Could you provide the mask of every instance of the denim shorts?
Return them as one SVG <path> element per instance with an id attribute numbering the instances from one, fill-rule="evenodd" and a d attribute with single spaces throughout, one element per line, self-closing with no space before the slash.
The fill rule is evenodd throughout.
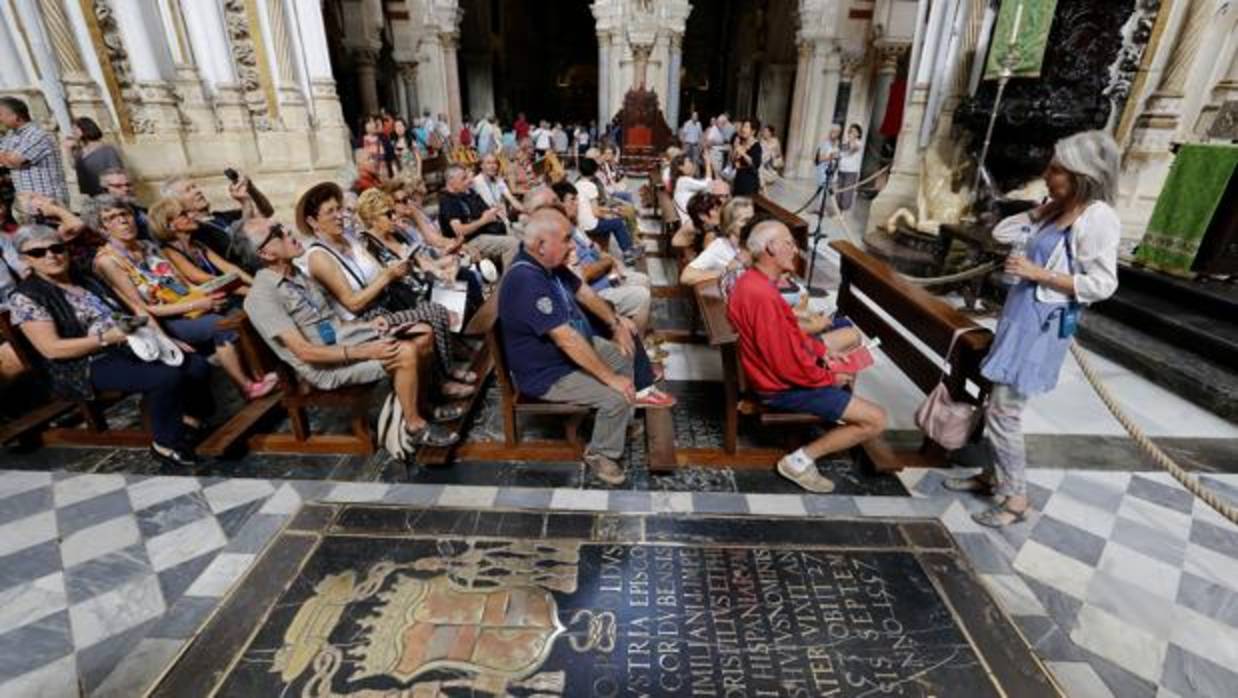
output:
<path id="1" fill-rule="evenodd" d="M 852 397 L 851 392 L 835 386 L 826 386 L 817 388 L 796 388 L 773 393 L 760 393 L 760 398 L 765 405 L 778 411 L 806 413 L 816 415 L 826 422 L 835 423 L 840 421 Z"/>

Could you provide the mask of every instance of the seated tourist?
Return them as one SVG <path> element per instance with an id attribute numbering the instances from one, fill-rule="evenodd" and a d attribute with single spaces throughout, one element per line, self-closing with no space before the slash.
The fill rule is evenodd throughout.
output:
<path id="1" fill-rule="evenodd" d="M 529 191 L 538 184 L 538 179 L 534 165 L 534 156 L 532 140 L 526 137 L 519 140 L 515 149 L 511 151 L 505 175 L 511 193 L 519 200 L 526 196 Z"/>
<path id="2" fill-rule="evenodd" d="M 728 272 L 737 270 L 746 266 L 750 260 L 746 251 L 742 250 L 741 233 L 756 213 L 751 198 L 739 197 L 728 202 L 722 209 L 720 217 L 721 234 L 716 236 L 681 272 L 680 282 L 685 285 L 693 286 L 701 282 L 722 277 Z M 708 194 L 702 194 L 698 196 L 713 196 Z"/>
<path id="3" fill-rule="evenodd" d="M 52 392 L 61 399 L 91 399 L 97 391 L 119 390 L 146 394 L 153 429 L 151 451 L 158 459 L 174 466 L 190 466 L 194 461 L 186 429 L 199 427 L 212 410 L 208 363 L 195 353 L 187 351 L 180 366 L 171 366 L 159 361 L 145 362 L 123 348 L 127 336 L 114 319 L 125 308 L 107 294 L 98 294 L 85 287 L 70 266 L 66 246 L 53 229 L 39 225 L 23 226 L 16 238 L 17 250 L 32 273 L 21 282 L 9 300 L 13 324 L 19 327 L 34 348 L 39 365 L 50 380 Z"/>
<path id="4" fill-rule="evenodd" d="M 123 200 L 105 194 L 93 198 L 90 214 L 96 228 L 101 229 L 107 239 L 94 258 L 94 270 L 135 314 L 155 318 L 171 337 L 181 340 L 204 354 L 214 354 L 229 377 L 246 398 L 253 399 L 266 395 L 276 387 L 277 377 L 273 374 L 255 378 L 247 374 L 235 346 L 237 333 L 220 326 L 224 318 L 220 313 L 229 307 L 226 294 L 215 292 L 205 294 L 198 292 L 161 253 L 154 243 L 138 239 L 132 211 Z"/>
<path id="5" fill-rule="evenodd" d="M 634 243 L 631 233 L 619 214 L 603 205 L 600 198 L 600 187 L 594 179 L 598 168 L 597 161 L 585 157 L 580 164 L 580 177 L 576 182 L 578 211 L 577 215 L 578 225 L 585 234 L 597 234 L 615 243 L 621 251 L 625 262 L 633 263 L 643 255 L 643 249 Z"/>
<path id="6" fill-rule="evenodd" d="M 593 433 L 583 461 L 602 481 L 620 485 L 626 477 L 616 461 L 622 454 L 633 407 L 670 407 L 675 400 L 654 388 L 651 369 L 644 377 L 645 388 L 634 382 L 634 363 L 640 349 L 635 324 L 619 315 L 565 266 L 574 247 L 570 223 L 560 210 L 544 208 L 530 215 L 525 228 L 525 242 L 498 290 L 500 331 L 513 381 L 522 394 L 552 402 L 565 402 L 597 408 Z M 606 340 L 596 332 L 594 322 L 600 323 L 612 336 Z"/>
<path id="7" fill-rule="evenodd" d="M 517 239 L 508 234 L 497 207 L 488 206 L 470 187 L 470 178 L 467 170 L 459 165 L 449 165 L 445 172 L 445 189 L 440 193 L 438 218 L 441 233 L 444 237 L 466 242 L 492 261 L 501 261 L 506 270 L 515 255 L 519 244 Z"/>
<path id="8" fill-rule="evenodd" d="M 381 154 L 381 145 L 378 145 L 379 153 L 375 153 L 373 147 L 365 147 L 358 149 L 353 153 L 357 169 L 357 176 L 351 187 L 351 191 L 359 195 L 370 188 L 381 187 L 384 181 L 383 170 L 385 164 Z M 377 135 L 371 136 L 377 141 Z"/>
<path id="9" fill-rule="evenodd" d="M 509 216 L 509 207 L 511 212 L 518 214 L 523 212 L 523 207 L 513 196 L 505 181 L 499 174 L 500 164 L 497 154 L 490 153 L 481 157 L 480 172 L 472 179 L 472 189 L 485 203 L 489 207 L 498 209 L 501 218 L 506 221 Z"/>
<path id="10" fill-rule="evenodd" d="M 99 179 L 104 193 L 119 197 L 128 201 L 134 211 L 139 232 L 139 237 L 143 239 L 151 239 L 147 214 L 147 209 L 138 202 L 132 178 L 124 168 L 110 168 L 102 172 Z"/>
<path id="11" fill-rule="evenodd" d="M 227 274 L 234 274 L 242 283 L 232 292 L 243 296 L 252 282 L 252 277 L 241 268 L 233 264 L 194 237 L 199 227 L 199 223 L 176 198 L 164 198 L 156 202 L 147 213 L 153 236 L 162 246 L 162 252 L 185 280 L 194 285 L 205 284 Z"/>
<path id="12" fill-rule="evenodd" d="M 634 203 L 635 199 L 632 193 L 626 190 L 621 173 L 619 171 L 619 161 L 618 150 L 613 144 L 606 144 L 601 150 L 599 160 L 599 170 L 598 175 L 605 187 L 605 191 L 609 196 L 622 200 L 630 205 Z"/>
<path id="13" fill-rule="evenodd" d="M 670 168 L 674 180 L 673 191 L 673 197 L 676 209 L 681 217 L 688 215 L 688 202 L 694 194 L 708 189 L 714 178 L 709 158 L 705 160 L 704 178 L 696 178 L 697 166 L 694 161 L 681 154 L 671 161 Z"/>
<path id="14" fill-rule="evenodd" d="M 414 268 L 388 289 L 403 288 L 399 295 L 405 312 L 400 315 L 404 323 L 424 323 L 432 329 L 435 346 L 437 377 L 443 396 L 451 398 L 465 397 L 472 394 L 477 375 L 469 371 L 453 369 L 451 361 L 457 354 L 453 344 L 454 336 L 451 329 L 454 318 L 447 308 L 430 300 L 435 278 L 453 285 L 457 271 L 454 265 L 440 269 L 423 249 L 409 243 L 398 230 L 393 220 L 391 197 L 379 190 L 371 189 L 361 195 L 358 206 L 358 215 L 366 230 L 361 236 L 366 249 L 382 266 L 389 267 L 400 264 L 406 260 L 413 260 Z"/>
<path id="15" fill-rule="evenodd" d="M 763 402 L 773 410 L 810 413 L 819 416 L 828 429 L 824 435 L 778 460 L 777 472 L 812 492 L 830 492 L 834 484 L 818 472 L 815 462 L 826 454 L 839 452 L 879 436 L 885 428 L 886 416 L 882 407 L 855 396 L 842 387 L 851 379 L 831 371 L 825 358 L 831 353 L 845 351 L 858 344 L 858 333 L 850 328 L 828 334 L 823 340 L 806 334 L 800 329 L 790 306 L 783 300 L 775 285 L 782 275 L 794 271 L 798 250 L 789 229 L 778 221 L 763 221 L 752 229 L 747 246 L 754 265 L 741 275 L 728 300 L 728 317 L 737 334 L 740 363 L 749 383 Z"/>
<path id="16" fill-rule="evenodd" d="M 403 411 L 404 426 L 414 445 L 450 446 L 459 436 L 439 425 L 432 425 L 422 416 L 419 405 L 419 361 L 431 350 L 432 338 L 428 333 L 417 334 L 411 339 L 398 339 L 381 334 L 391 328 L 386 317 L 364 322 L 349 321 L 338 315 L 317 284 L 299 271 L 293 261 L 305 252 L 299 240 L 276 221 L 250 221 L 238 235 L 264 266 L 255 276 L 254 284 L 243 305 L 252 325 L 279 358 L 293 368 L 301 379 L 320 390 L 372 383 L 390 375 L 394 391 Z M 460 408 L 445 406 L 431 412 L 432 419 L 458 419 Z"/>
<path id="17" fill-rule="evenodd" d="M 345 234 L 342 209 L 343 193 L 339 186 L 331 182 L 323 182 L 312 187 L 301 197 L 296 206 L 297 229 L 311 241 L 306 248 L 305 257 L 297 262 L 311 278 L 323 287 L 336 314 L 348 321 L 406 308 L 402 293 L 393 298 L 388 288 L 410 273 L 413 262 L 406 260 L 384 267 L 368 251 L 358 235 L 351 237 Z M 253 226 L 259 230 L 270 223 L 258 223 Z"/>
<path id="18" fill-rule="evenodd" d="M 545 193 L 553 194 L 573 225 L 573 241 L 575 245 L 575 263 L 570 266 L 605 300 L 613 305 L 617 313 L 632 320 L 643 337 L 649 328 L 652 303 L 651 284 L 648 276 L 628 268 L 618 259 L 601 250 L 597 244 L 575 226 L 578 209 L 575 186 L 567 182 L 559 182 L 549 191 L 542 189 L 531 191 L 529 199 L 539 208 L 547 205 Z"/>
<path id="19" fill-rule="evenodd" d="M 240 205 L 240 209 L 225 211 L 214 211 L 204 193 L 196 183 L 184 176 L 173 177 L 160 188 L 161 198 L 177 198 L 199 223 L 199 229 L 195 236 L 219 255 L 236 263 L 244 262 L 229 251 L 237 222 L 258 216 L 257 206 L 249 193 L 248 178 L 241 174 L 235 183 L 229 183 L 228 195 Z"/>
<path id="20" fill-rule="evenodd" d="M 722 198 L 708 191 L 702 191 L 695 194 L 689 199 L 686 214 L 682 219 L 681 226 L 672 237 L 671 245 L 675 248 L 690 248 L 693 253 L 698 253 L 712 243 L 717 234 L 721 221 L 721 213 L 724 202 Z"/>

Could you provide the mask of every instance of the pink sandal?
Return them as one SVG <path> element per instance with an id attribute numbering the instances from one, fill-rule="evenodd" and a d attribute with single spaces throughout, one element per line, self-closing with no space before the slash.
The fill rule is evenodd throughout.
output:
<path id="1" fill-rule="evenodd" d="M 271 393 L 278 386 L 278 376 L 274 373 L 268 373 L 260 380 L 249 383 L 243 390 L 245 397 L 249 400 L 253 400 L 261 398 Z"/>

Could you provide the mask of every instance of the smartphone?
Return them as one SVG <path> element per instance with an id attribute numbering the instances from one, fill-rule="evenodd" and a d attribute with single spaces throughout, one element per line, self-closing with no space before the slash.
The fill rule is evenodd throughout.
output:
<path id="1" fill-rule="evenodd" d="M 224 175 L 234 184 L 239 181 L 239 175 L 235 169 L 231 168 L 226 168 L 224 171 Z"/>

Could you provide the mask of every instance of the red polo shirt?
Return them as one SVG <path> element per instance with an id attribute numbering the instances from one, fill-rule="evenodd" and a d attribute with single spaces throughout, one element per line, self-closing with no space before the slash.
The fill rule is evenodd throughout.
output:
<path id="1" fill-rule="evenodd" d="M 739 361 L 752 389 L 763 392 L 776 392 L 796 388 L 813 388 L 833 385 L 834 377 L 830 370 L 818 364 L 818 359 L 826 355 L 826 347 L 822 341 L 806 334 L 799 328 L 794 312 L 768 277 L 757 268 L 750 268 L 740 276 L 728 300 L 728 317 L 738 336 Z"/>

